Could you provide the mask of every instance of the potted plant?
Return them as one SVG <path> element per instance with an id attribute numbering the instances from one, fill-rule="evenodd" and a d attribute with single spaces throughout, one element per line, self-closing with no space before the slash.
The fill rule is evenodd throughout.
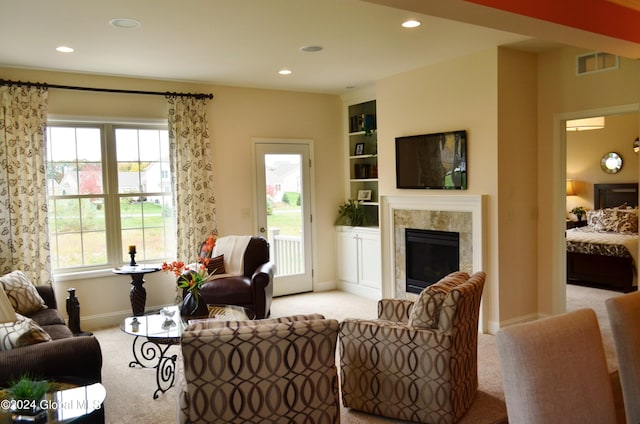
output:
<path id="1" fill-rule="evenodd" d="M 361 201 L 350 199 L 345 202 L 341 203 L 339 207 L 338 216 L 335 222 L 335 225 L 341 225 L 360 226 L 364 225 L 365 221 L 365 217 L 364 210 L 361 206 Z"/>
<path id="2" fill-rule="evenodd" d="M 583 215 L 586 215 L 586 210 L 581 206 L 576 206 L 578 207 L 574 207 L 570 212 L 576 216 L 578 221 L 581 221 Z"/>
<path id="3" fill-rule="evenodd" d="M 35 423 L 46 422 L 47 410 L 42 408 L 41 402 L 47 392 L 51 390 L 52 386 L 47 380 L 37 379 L 32 379 L 29 375 L 25 375 L 11 384 L 7 391 L 9 396 L 12 401 L 11 405 L 12 419 L 14 423 Z"/>

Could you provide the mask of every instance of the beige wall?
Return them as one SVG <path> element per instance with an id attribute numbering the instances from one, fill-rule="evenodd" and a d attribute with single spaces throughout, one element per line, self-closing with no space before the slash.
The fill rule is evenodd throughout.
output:
<path id="1" fill-rule="evenodd" d="M 255 234 L 255 222 L 251 158 L 251 137 L 257 137 L 314 140 L 315 172 L 314 222 L 315 282 L 317 286 L 330 287 L 335 283 L 335 267 L 333 225 L 337 205 L 343 198 L 343 172 L 336 162 L 342 161 L 342 104 L 338 96 L 161 81 L 48 72 L 0 68 L 0 78 L 55 84 L 154 91 L 197 92 L 213 93 L 215 97 L 208 105 L 209 128 L 213 146 L 211 155 L 214 167 L 218 228 L 220 234 Z M 166 119 L 166 106 L 163 96 L 113 94 L 52 89 L 49 93 L 49 113 L 53 115 L 153 119 Z M 128 295 L 129 285 L 126 276 L 111 276 L 108 271 L 105 276 L 56 283 L 57 298 L 63 306 L 67 288 L 75 286 L 81 303 L 83 326 L 88 328 L 114 323 L 130 311 Z M 160 273 L 147 275 L 147 307 L 172 303 L 175 295 L 173 277 Z"/>
<path id="2" fill-rule="evenodd" d="M 498 265 L 498 229 L 497 202 L 498 188 L 496 183 L 498 176 L 497 152 L 498 148 L 498 130 L 497 73 L 498 69 L 497 50 L 491 50 L 383 79 L 377 82 L 378 143 L 380 195 L 404 195 L 421 196 L 428 202 L 428 195 L 443 195 L 442 190 L 400 190 L 395 188 L 395 137 L 463 129 L 467 131 L 468 187 L 467 191 L 447 192 L 452 195 L 477 194 L 488 194 L 487 219 L 485 231 L 486 245 L 484 260 L 487 279 L 484 300 L 484 315 L 485 325 L 498 319 L 497 297 L 499 284 Z"/>
<path id="3" fill-rule="evenodd" d="M 605 128 L 596 130 L 572 132 L 567 132 L 566 137 L 567 167 L 566 166 L 567 178 L 573 179 L 576 196 L 567 196 L 567 212 L 577 206 L 581 206 L 590 211 L 594 208 L 594 184 L 607 183 L 625 183 L 638 181 L 638 154 L 632 151 L 633 140 L 640 134 L 638 130 L 638 114 L 631 113 L 622 115 L 614 115 L 605 117 Z M 615 174 L 610 174 L 603 172 L 600 166 L 601 157 L 608 152 L 616 152 L 621 155 L 623 162 L 622 170 Z M 575 216 L 568 213 L 569 219 L 576 220 Z"/>
<path id="4" fill-rule="evenodd" d="M 591 115 L 604 111 L 624 109 L 636 110 L 640 97 L 640 61 L 621 58 L 619 70 L 603 72 L 580 76 L 575 76 L 575 56 L 586 51 L 574 48 L 564 48 L 538 55 L 538 188 L 539 210 L 538 243 L 538 282 L 539 314 L 546 315 L 563 311 L 565 302 L 564 281 L 564 234 L 566 210 L 565 186 L 566 168 L 565 132 L 559 120 Z M 620 152 L 623 157 L 631 153 Z"/>
<path id="5" fill-rule="evenodd" d="M 499 325 L 501 326 L 537 317 L 537 276 L 535 259 L 537 247 L 536 229 L 538 224 L 537 189 L 537 163 L 536 156 L 537 148 L 536 115 L 537 95 L 536 72 L 537 56 L 500 47 L 498 59 L 498 113 L 499 117 L 498 170 L 497 184 L 498 189 L 499 255 Z"/>

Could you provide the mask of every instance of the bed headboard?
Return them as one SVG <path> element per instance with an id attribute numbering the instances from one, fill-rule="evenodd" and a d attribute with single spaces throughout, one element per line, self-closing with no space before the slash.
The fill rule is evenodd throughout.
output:
<path id="1" fill-rule="evenodd" d="M 594 209 L 599 209 L 615 207 L 625 204 L 632 207 L 638 207 L 638 183 L 618 183 L 616 184 L 594 184 Z"/>

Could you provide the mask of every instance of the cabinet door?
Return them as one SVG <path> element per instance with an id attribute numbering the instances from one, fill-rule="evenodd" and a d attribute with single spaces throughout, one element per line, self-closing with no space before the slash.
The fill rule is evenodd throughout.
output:
<path id="1" fill-rule="evenodd" d="M 359 247 L 359 284 L 372 288 L 381 289 L 381 246 L 379 234 L 368 234 L 364 233 L 358 235 Z"/>
<path id="2" fill-rule="evenodd" d="M 338 275 L 338 279 L 344 281 L 357 284 L 358 280 L 357 272 L 358 256 L 357 254 L 358 250 L 356 234 L 352 232 L 337 231 L 337 241 Z"/>

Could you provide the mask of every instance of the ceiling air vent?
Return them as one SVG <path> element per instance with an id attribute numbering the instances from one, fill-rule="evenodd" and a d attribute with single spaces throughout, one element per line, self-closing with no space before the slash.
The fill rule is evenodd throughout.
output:
<path id="1" fill-rule="evenodd" d="M 601 52 L 595 52 L 593 53 L 589 53 L 577 56 L 576 65 L 577 75 L 582 75 L 609 70 L 618 69 L 619 61 L 618 56 Z"/>

